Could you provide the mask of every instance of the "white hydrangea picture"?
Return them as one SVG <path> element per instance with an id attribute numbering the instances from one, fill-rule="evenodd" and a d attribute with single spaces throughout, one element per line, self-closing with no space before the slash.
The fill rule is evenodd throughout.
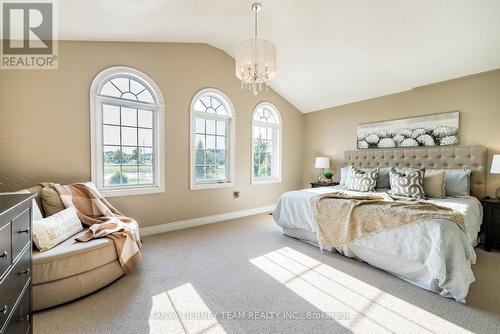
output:
<path id="1" fill-rule="evenodd" d="M 438 146 L 459 145 L 459 112 L 450 112 L 441 114 L 397 120 L 387 121 L 358 125 L 357 130 L 357 148 L 362 149 L 385 148 L 428 146 Z"/>

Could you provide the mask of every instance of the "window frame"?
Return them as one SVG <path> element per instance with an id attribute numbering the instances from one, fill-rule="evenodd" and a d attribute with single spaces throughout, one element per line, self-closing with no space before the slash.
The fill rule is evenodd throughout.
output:
<path id="1" fill-rule="evenodd" d="M 91 85 L 90 94 L 90 125 L 91 147 L 91 179 L 101 193 L 107 197 L 112 197 L 149 194 L 165 192 L 165 141 L 164 128 L 165 110 L 163 96 L 158 86 L 149 76 L 138 70 L 130 67 L 120 66 L 114 66 L 106 69 L 100 72 L 94 79 Z M 153 111 L 153 153 L 154 157 L 153 172 L 154 184 L 104 187 L 104 161 L 103 154 L 104 150 L 103 127 L 103 104 L 117 105 L 135 109 L 142 108 Z M 155 103 L 140 102 L 131 100 L 101 95 L 99 94 L 104 84 L 117 77 L 127 77 L 135 80 L 142 84 L 149 90 L 153 97 Z"/>
<path id="2" fill-rule="evenodd" d="M 190 153 L 190 191 L 197 190 L 230 187 L 234 186 L 235 148 L 235 121 L 236 117 L 234 107 L 230 99 L 221 91 L 215 88 L 203 88 L 195 94 L 192 99 L 190 105 L 190 129 L 189 133 L 190 139 L 190 143 L 189 147 Z M 201 116 L 205 119 L 224 120 L 226 121 L 226 149 L 229 159 L 226 158 L 226 173 L 228 173 L 227 182 L 196 182 L 195 178 L 196 156 L 196 149 L 195 145 L 196 139 L 196 116 Z M 231 115 L 225 116 L 203 112 L 197 112 L 194 108 L 197 100 L 204 95 L 212 95 L 221 100 L 229 114 Z M 227 168 L 228 163 L 230 168 Z M 229 145 L 229 151 L 227 148 Z"/>
<path id="3" fill-rule="evenodd" d="M 254 185 L 278 183 L 282 183 L 282 151 L 283 147 L 282 142 L 282 129 L 283 125 L 281 115 L 279 111 L 272 103 L 265 101 L 255 106 L 251 115 L 251 157 L 250 162 L 251 180 L 251 184 Z M 255 177 L 253 168 L 254 168 L 255 140 L 255 126 L 270 128 L 274 129 L 276 134 L 273 140 L 273 174 L 276 174 L 271 177 Z M 278 123 L 271 124 L 254 120 L 254 115 L 260 107 L 266 107 L 272 110 Z"/>

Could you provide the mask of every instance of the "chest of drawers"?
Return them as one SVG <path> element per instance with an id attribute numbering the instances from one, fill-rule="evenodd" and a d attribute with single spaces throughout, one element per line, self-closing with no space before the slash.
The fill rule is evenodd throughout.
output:
<path id="1" fill-rule="evenodd" d="M 0 195 L 0 334 L 21 334 L 32 333 L 32 282 L 31 277 L 32 263 L 32 246 L 31 231 L 32 219 L 31 204 L 36 194 L 13 194 L 11 195 Z"/>

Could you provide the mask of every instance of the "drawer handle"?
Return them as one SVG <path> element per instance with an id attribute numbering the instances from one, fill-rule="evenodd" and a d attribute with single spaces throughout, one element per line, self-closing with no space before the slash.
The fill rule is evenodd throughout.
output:
<path id="1" fill-rule="evenodd" d="M 30 271 L 30 269 L 28 268 L 26 269 L 19 272 L 18 271 L 18 275 L 27 275 Z"/>
<path id="2" fill-rule="evenodd" d="M 21 234 L 22 233 L 28 233 L 31 231 L 28 229 L 24 229 L 26 230 L 20 230 L 17 232 Z"/>
<path id="3" fill-rule="evenodd" d="M 6 314 L 8 310 L 8 305 L 4 305 L 2 310 L 0 310 L 0 313 Z"/>
<path id="4" fill-rule="evenodd" d="M 25 315 L 19 318 L 19 321 L 29 321 L 30 317 L 30 315 L 28 314 Z"/>
<path id="5" fill-rule="evenodd" d="M 8 252 L 6 251 L 4 251 L 0 256 L 1 259 L 7 259 L 8 255 Z"/>

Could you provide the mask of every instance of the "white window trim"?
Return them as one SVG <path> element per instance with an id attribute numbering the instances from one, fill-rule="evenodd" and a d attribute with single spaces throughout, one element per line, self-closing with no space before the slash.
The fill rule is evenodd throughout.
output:
<path id="1" fill-rule="evenodd" d="M 282 153 L 283 149 L 282 140 L 282 119 L 279 111 L 272 103 L 268 102 L 260 102 L 254 109 L 251 115 L 251 153 L 250 166 L 251 184 L 256 185 L 278 183 L 282 183 Z M 276 175 L 272 177 L 255 177 L 253 171 L 253 159 L 255 151 L 254 148 L 254 137 L 255 139 L 254 127 L 255 125 L 264 127 L 268 127 L 273 128 L 277 130 L 277 141 L 276 146 L 278 149 L 278 154 L 274 156 L 275 164 L 275 168 Z M 254 115 L 257 110 L 264 106 L 265 106 L 273 110 L 278 119 L 279 124 L 272 125 L 268 123 L 256 121 L 254 119 Z"/>
<path id="2" fill-rule="evenodd" d="M 145 74 L 133 68 L 121 66 L 116 66 L 104 70 L 95 77 L 92 83 L 90 91 L 90 125 L 91 147 L 91 179 L 101 193 L 107 197 L 112 197 L 149 194 L 165 192 L 165 165 L 164 102 L 163 97 L 159 88 L 151 78 Z M 154 185 L 143 185 L 109 188 L 104 186 L 103 164 L 102 103 L 107 101 L 111 104 L 119 102 L 122 105 L 131 107 L 143 106 L 148 103 L 130 101 L 111 97 L 100 96 L 99 93 L 102 87 L 107 81 L 116 76 L 125 76 L 132 77 L 141 82 L 145 83 L 154 94 L 154 97 L 158 99 L 155 104 L 148 104 L 155 110 L 153 123 L 154 129 L 154 141 L 153 143 L 155 155 L 154 161 L 155 175 L 155 180 Z"/>
<path id="3" fill-rule="evenodd" d="M 190 153 L 190 191 L 197 190 L 230 187 L 234 186 L 235 154 L 235 111 L 231 100 L 220 90 L 213 88 L 204 88 L 196 93 L 191 100 L 190 109 L 190 143 L 189 147 Z M 228 120 L 229 132 L 229 139 L 227 143 L 229 146 L 229 176 L 227 182 L 215 183 L 195 183 L 195 150 L 194 146 L 195 142 L 195 121 L 196 115 L 202 114 L 195 111 L 194 108 L 196 102 L 201 96 L 207 94 L 212 94 L 218 96 L 225 105 L 227 110 L 231 114 L 230 117 L 225 117 L 215 114 L 203 115 L 203 117 L 207 118 Z"/>

